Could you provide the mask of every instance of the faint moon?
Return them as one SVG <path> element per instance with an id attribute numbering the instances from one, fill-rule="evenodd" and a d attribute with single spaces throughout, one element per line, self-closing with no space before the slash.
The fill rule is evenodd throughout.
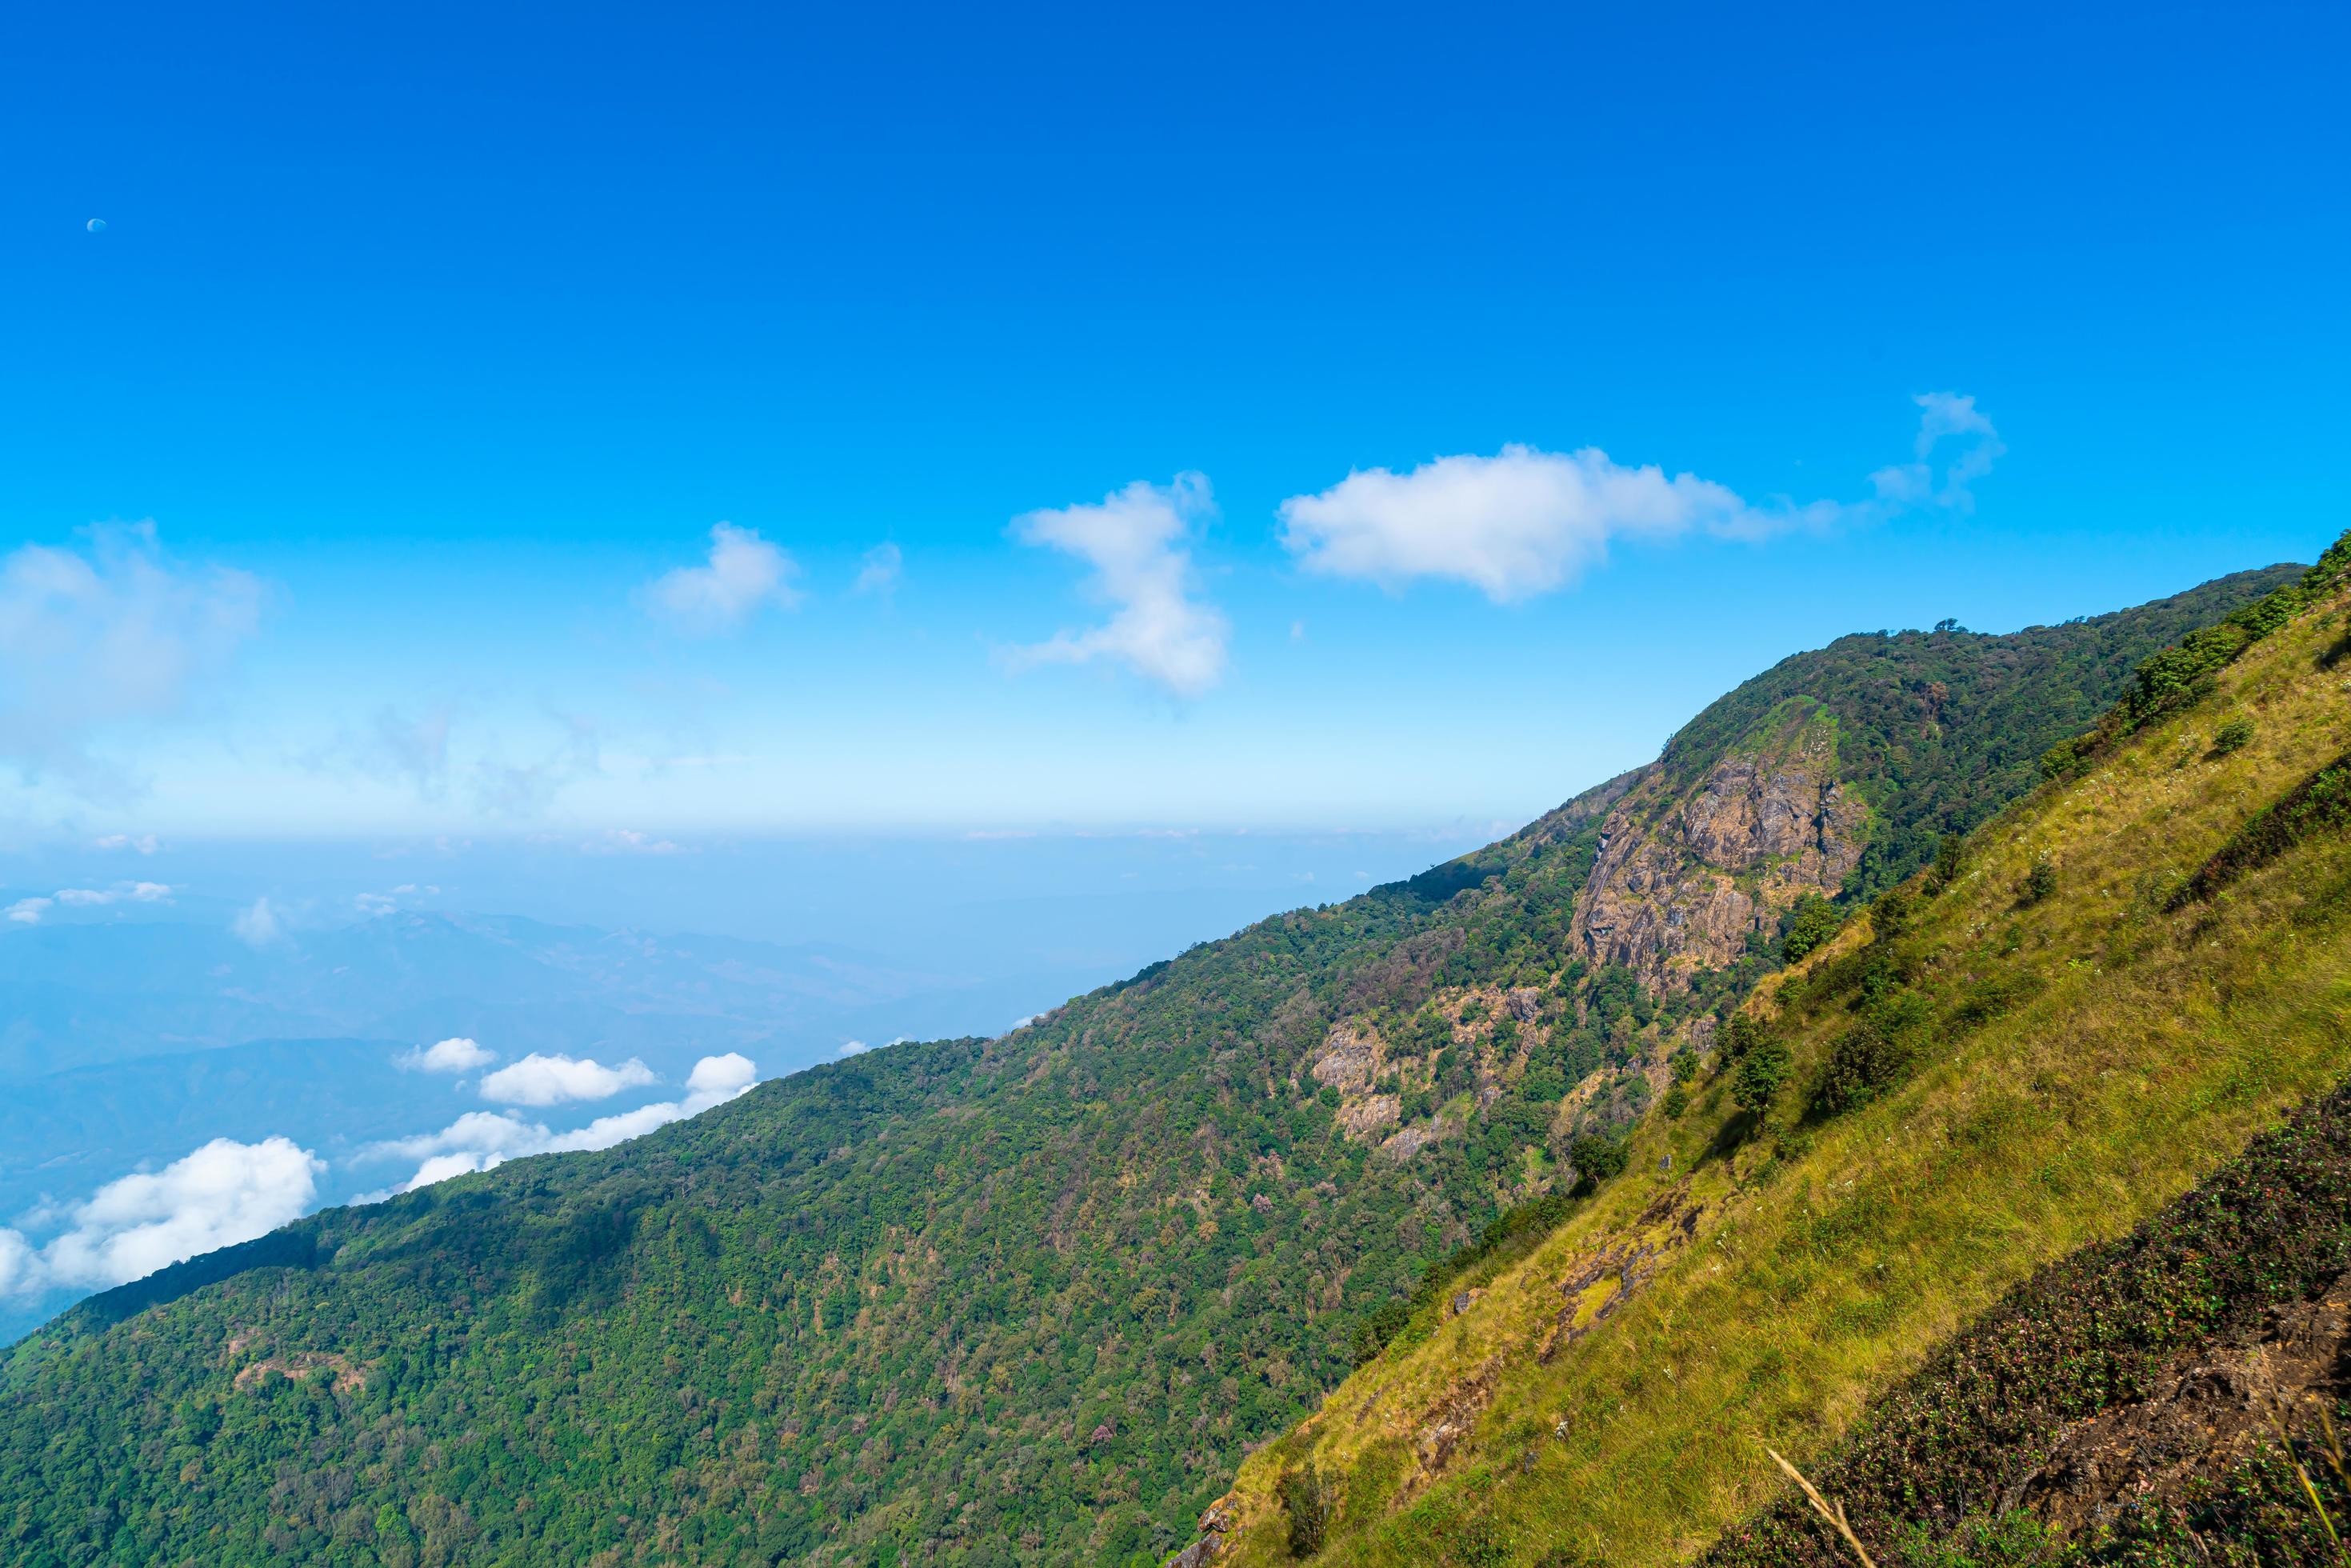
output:
<path id="1" fill-rule="evenodd" d="M 108 226 L 105 220 L 98 218 L 93 218 L 88 221 L 87 226 L 88 232 L 94 234 L 102 233 Z"/>

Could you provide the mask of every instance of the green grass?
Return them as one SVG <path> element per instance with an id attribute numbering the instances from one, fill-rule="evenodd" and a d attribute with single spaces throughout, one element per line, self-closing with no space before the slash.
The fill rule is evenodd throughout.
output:
<path id="1" fill-rule="evenodd" d="M 1274 1485 L 1308 1458 L 1341 1493 L 1321 1563 L 1534 1563 L 1555 1552 L 1622 1565 L 1680 1562 L 1783 1485 L 1764 1446 L 1809 1464 L 1881 1393 L 2020 1281 L 2080 1247 L 2122 1235 L 2235 1155 L 2281 1113 L 2351 1071 L 2351 844 L 2340 833 L 2310 836 L 2196 904 L 2168 912 L 2168 894 L 2261 810 L 2342 754 L 2351 728 L 2339 675 L 2319 666 L 2338 629 L 2329 606 L 2255 643 L 2199 700 L 2147 725 L 2081 775 L 2045 789 L 1977 833 L 1966 873 L 1884 949 L 1857 921 L 1777 987 L 1798 1069 L 1760 1134 L 1743 1137 L 1722 1074 L 1705 1082 L 1683 1118 L 1644 1124 L 1628 1173 L 1522 1260 L 1499 1273 L 1466 1313 L 1358 1370 L 1309 1420 L 1245 1464 L 1232 1494 L 1238 1523 L 1227 1562 L 1285 1561 Z M 1865 972 L 1887 959 L 1937 1019 L 1916 1075 L 1858 1111 L 1807 1122 L 1801 1108 Z M 1704 1208 L 1645 1290 L 1546 1362 L 1569 1278 L 1606 1248 L 1669 1243 L 1680 1232 L 1652 1204 L 1674 1188 Z M 2250 714 L 2257 733 L 2237 752 L 2209 755 L 2215 713 Z M 2040 860 L 2056 868 L 2056 892 L 2027 906 L 2019 891 Z M 1583 1290 L 1579 1323 L 1615 1291 L 1604 1280 Z M 1467 1424 L 1439 1463 L 1431 1433 Z"/>

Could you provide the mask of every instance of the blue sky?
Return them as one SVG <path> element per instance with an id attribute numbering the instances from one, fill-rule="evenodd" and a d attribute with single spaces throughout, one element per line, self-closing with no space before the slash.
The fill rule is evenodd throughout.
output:
<path id="1" fill-rule="evenodd" d="M 97 837 L 532 836 L 611 847 L 679 835 L 1222 827 L 1408 829 L 1517 821 L 1646 756 L 1703 702 L 1779 657 L 1845 631 L 1959 620 L 1991 631 L 2132 603 L 2236 568 L 2310 556 L 2344 526 L 2346 135 L 2335 78 L 2351 30 L 2340 6 L 1814 11 L 1487 9 L 506 9 L 421 5 L 361 15 L 311 8 L 52 9 L 16 19 L 0 69 L 0 130 L 16 156 L 0 211 L 0 842 L 17 848 Z"/>

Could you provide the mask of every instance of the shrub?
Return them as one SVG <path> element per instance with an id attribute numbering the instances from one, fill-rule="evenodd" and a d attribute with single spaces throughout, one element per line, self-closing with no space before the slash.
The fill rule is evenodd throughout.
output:
<path id="1" fill-rule="evenodd" d="M 1781 943 L 1782 957 L 1786 964 L 1798 962 L 1833 936 L 1843 921 L 1838 907 L 1825 898 L 1811 895 L 1800 900 L 1792 909 Z"/>
<path id="2" fill-rule="evenodd" d="M 1898 885 L 1885 891 L 1871 906 L 1870 913 L 1873 940 L 1879 943 L 1888 942 L 1910 928 L 1916 914 L 1916 901 L 1907 889 Z"/>
<path id="3" fill-rule="evenodd" d="M 1662 1101 L 1664 1114 L 1670 1119 L 1678 1119 L 1687 1109 L 1689 1102 L 1689 1092 L 1685 1082 L 1677 1081 L 1670 1085 Z"/>
<path id="4" fill-rule="evenodd" d="M 1787 1078 L 1792 1061 L 1789 1049 L 1777 1031 L 1766 1027 L 1741 1055 L 1732 1086 L 1732 1098 L 1738 1105 L 1760 1118 L 1767 1111 Z"/>
<path id="5" fill-rule="evenodd" d="M 1410 1320 L 1412 1307 L 1404 1298 L 1393 1297 L 1384 1302 L 1355 1328 L 1351 1347 L 1353 1364 L 1360 1366 L 1374 1359 Z"/>
<path id="6" fill-rule="evenodd" d="M 1311 1461 L 1284 1474 L 1279 1487 L 1280 1500 L 1287 1516 L 1287 1542 L 1291 1557 L 1301 1560 L 1311 1557 L 1322 1548 L 1333 1508 L 1330 1489 Z"/>
<path id="7" fill-rule="evenodd" d="M 1959 834 L 1946 834 L 1939 841 L 1928 881 L 1929 891 L 1938 894 L 1955 884 L 1965 871 L 1965 838 Z"/>
<path id="8" fill-rule="evenodd" d="M 1579 1176 L 1574 1191 L 1587 1192 L 1622 1173 L 1630 1160 L 1630 1131 L 1613 1134 L 1583 1134 L 1574 1139 L 1569 1152 L 1569 1161 Z"/>
<path id="9" fill-rule="evenodd" d="M 2218 755 L 2227 755 L 2241 748 L 2254 738 L 2255 727 L 2249 720 L 2240 717 L 2225 722 L 2215 734 L 2211 749 Z"/>
<path id="10" fill-rule="evenodd" d="M 2058 877 L 2054 865 L 2045 856 L 2034 862 L 2024 881 L 2022 894 L 2024 902 L 2029 904 L 2039 904 L 2053 895 L 2058 887 Z"/>
<path id="11" fill-rule="evenodd" d="M 1686 1084 L 1695 1078 L 1698 1068 L 1698 1059 L 1694 1051 L 1686 1050 L 1676 1052 L 1669 1063 L 1669 1071 L 1672 1082 L 1677 1084 Z"/>
<path id="12" fill-rule="evenodd" d="M 1863 1019 L 1846 1031 L 1833 1046 L 1811 1103 L 1816 1113 L 1836 1114 L 1866 1103 L 1907 1075 L 1916 1053 L 1901 1035 L 1873 1019 Z"/>

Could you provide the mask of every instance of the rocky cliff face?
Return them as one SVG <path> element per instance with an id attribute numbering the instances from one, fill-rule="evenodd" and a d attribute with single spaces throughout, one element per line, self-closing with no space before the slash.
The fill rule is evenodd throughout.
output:
<path id="1" fill-rule="evenodd" d="M 1806 894 L 1834 894 L 1861 857 L 1869 813 L 1837 778 L 1834 726 L 1816 713 L 1788 715 L 1766 745 L 1724 755 L 1679 799 L 1666 797 L 1663 773 L 1655 770 L 1614 806 L 1592 873 L 1578 901 L 1571 936 L 1579 953 L 1593 965 L 1622 965 L 1660 992 L 1684 988 L 1696 970 L 1723 967 L 1743 952 L 1750 934 L 1771 935 L 1781 915 Z"/>

